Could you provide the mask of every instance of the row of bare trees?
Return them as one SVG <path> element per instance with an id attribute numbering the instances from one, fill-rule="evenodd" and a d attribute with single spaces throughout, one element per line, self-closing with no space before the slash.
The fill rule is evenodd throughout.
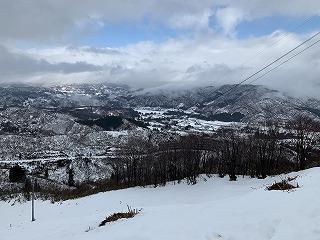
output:
<path id="1" fill-rule="evenodd" d="M 190 134 L 169 140 L 167 139 L 155 142 L 150 140 L 137 137 L 130 138 L 127 143 L 122 146 L 122 150 L 117 159 L 111 163 L 112 169 L 112 174 L 111 179 L 115 184 L 123 187 L 153 185 L 163 185 L 170 181 L 186 179 L 191 183 L 196 183 L 197 177 L 201 174 L 218 174 L 222 177 L 228 175 L 231 180 L 236 180 L 238 175 L 247 175 L 253 177 L 264 178 L 269 175 L 273 175 L 291 171 L 298 169 L 305 169 L 308 165 L 308 161 L 312 154 L 319 154 L 316 150 L 316 145 L 319 144 L 319 130 L 315 121 L 309 118 L 301 116 L 290 123 L 286 129 L 281 128 L 274 124 L 260 129 L 252 129 L 248 134 L 231 128 L 219 130 L 215 135 L 195 134 Z"/>

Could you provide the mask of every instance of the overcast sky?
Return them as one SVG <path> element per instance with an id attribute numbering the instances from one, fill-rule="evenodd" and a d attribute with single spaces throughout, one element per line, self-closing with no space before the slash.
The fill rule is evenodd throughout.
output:
<path id="1" fill-rule="evenodd" d="M 13 0 L 0 0 L 0 82 L 5 83 L 17 82 L 45 84 L 110 82 L 126 83 L 134 87 L 174 87 L 201 86 L 239 82 L 263 66 L 300 43 L 320 29 L 320 0 L 155 0 Z M 262 84 L 297 95 L 308 96 L 318 96 L 320 91 L 320 45 L 316 45 L 290 62 L 255 83 Z"/>

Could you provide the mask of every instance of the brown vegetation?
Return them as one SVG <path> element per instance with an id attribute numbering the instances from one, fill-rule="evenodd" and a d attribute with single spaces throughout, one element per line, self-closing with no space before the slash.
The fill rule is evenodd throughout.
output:
<path id="1" fill-rule="evenodd" d="M 274 182 L 272 185 L 268 186 L 267 185 L 267 190 L 271 191 L 273 190 L 288 191 L 293 189 L 298 188 L 300 187 L 298 183 L 295 185 L 294 185 L 289 182 L 296 179 L 296 177 L 294 178 L 289 178 L 282 180 L 279 182 Z"/>
<path id="2" fill-rule="evenodd" d="M 114 222 L 120 219 L 125 219 L 132 218 L 138 214 L 141 210 L 133 209 L 131 209 L 128 205 L 128 211 L 126 212 L 122 212 L 114 213 L 110 215 L 104 220 L 99 224 L 99 227 L 104 226 L 108 223 L 110 222 Z"/>

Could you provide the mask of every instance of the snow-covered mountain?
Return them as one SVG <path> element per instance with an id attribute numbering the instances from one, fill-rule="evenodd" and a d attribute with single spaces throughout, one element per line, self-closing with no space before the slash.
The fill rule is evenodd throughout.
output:
<path id="1" fill-rule="evenodd" d="M 4 86 L 0 87 L 0 126 L 1 160 L 7 160 L 21 158 L 32 158 L 33 152 L 50 151 L 62 152 L 68 156 L 85 155 L 89 154 L 98 155 L 104 154 L 107 147 L 114 147 L 119 141 L 119 131 L 128 131 L 140 129 L 142 131 L 213 131 L 222 126 L 235 122 L 242 122 L 240 124 L 263 122 L 269 119 L 287 120 L 300 113 L 306 113 L 315 117 L 320 118 L 320 101 L 316 99 L 309 99 L 305 100 L 291 97 L 285 94 L 261 86 L 251 85 L 226 85 L 218 87 L 211 86 L 186 90 L 164 90 L 132 89 L 126 86 L 99 84 L 101 85 L 66 85 L 46 87 L 18 85 Z"/>
<path id="2" fill-rule="evenodd" d="M 243 122 L 254 121 L 263 121 L 267 118 L 289 119 L 298 113 L 305 112 L 316 117 L 320 117 L 320 101 L 316 99 L 303 99 L 295 98 L 275 90 L 256 85 L 225 85 L 218 87 L 211 86 L 186 90 L 172 90 L 164 89 L 160 90 L 136 89 L 131 89 L 125 86 L 107 85 L 99 84 L 101 85 L 72 85 L 48 87 L 12 86 L 4 87 L 0 88 L 0 105 L 2 108 L 13 107 L 23 107 L 27 106 L 42 109 L 48 108 L 53 109 L 73 108 L 86 106 L 110 108 L 115 109 L 150 107 L 154 108 L 187 110 L 199 115 L 201 119 L 214 120 Z"/>
<path id="3" fill-rule="evenodd" d="M 265 121 L 266 118 L 276 118 L 280 120 L 290 119 L 294 115 L 304 112 L 316 117 L 320 117 L 320 101 L 315 99 L 303 99 L 295 98 L 275 90 L 269 89 L 263 86 L 251 85 L 242 85 L 238 86 L 232 85 L 224 85 L 220 87 L 212 87 L 200 88 L 187 91 L 173 92 L 168 91 L 148 92 L 141 94 L 137 94 L 128 102 L 132 105 L 168 108 L 174 108 L 178 109 L 191 110 L 201 115 L 207 119 L 213 120 L 230 121 L 240 121 L 244 122 L 255 121 Z"/>

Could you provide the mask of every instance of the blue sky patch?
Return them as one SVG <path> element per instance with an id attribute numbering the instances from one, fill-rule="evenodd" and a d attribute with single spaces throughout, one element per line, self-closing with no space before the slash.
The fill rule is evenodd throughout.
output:
<path id="1" fill-rule="evenodd" d="M 239 24 L 236 28 L 236 36 L 239 38 L 258 37 L 270 34 L 278 30 L 292 32 L 301 33 L 313 31 L 320 29 L 320 16 L 306 17 L 299 17 L 277 16 L 271 16 L 267 17 L 253 20 L 254 21 L 244 21 Z"/>

